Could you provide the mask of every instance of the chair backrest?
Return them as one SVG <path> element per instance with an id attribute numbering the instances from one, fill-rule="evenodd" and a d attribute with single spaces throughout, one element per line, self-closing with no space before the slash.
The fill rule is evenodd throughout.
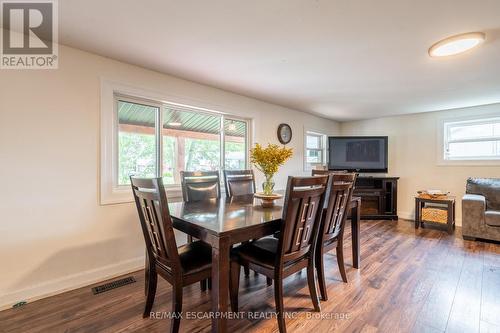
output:
<path id="1" fill-rule="evenodd" d="M 356 178 L 356 173 L 339 173 L 332 175 L 332 183 L 329 187 L 326 201 L 322 216 L 322 221 L 320 235 L 320 241 L 324 243 L 336 239 L 338 236 L 343 234 L 345 224 L 350 203 L 354 189 Z"/>
<path id="2" fill-rule="evenodd" d="M 163 184 L 162 178 L 138 178 L 130 177 L 134 197 L 148 253 L 149 260 L 155 260 L 172 270 L 172 274 L 181 273 L 181 269 L 179 257 L 167 200 Z"/>
<path id="3" fill-rule="evenodd" d="M 193 172 L 185 171 L 181 171 L 180 173 L 183 198 L 185 202 L 196 201 L 202 201 L 210 199 L 220 199 L 220 180 L 218 171 L 197 171 Z"/>
<path id="4" fill-rule="evenodd" d="M 319 170 L 313 169 L 312 172 L 312 176 L 322 175 L 339 174 L 343 174 L 347 173 L 347 171 L 343 171 L 339 170 L 335 171 L 329 170 Z"/>
<path id="5" fill-rule="evenodd" d="M 357 175 L 357 174 L 342 170 L 317 170 L 313 169 L 312 172 L 312 176 L 325 175 L 330 175 L 335 176 L 335 181 L 338 182 L 346 181 L 347 182 L 351 181 L 353 175 L 355 176 L 354 181 L 354 185 L 355 187 L 355 183 Z M 330 191 L 331 187 L 329 186 L 327 189 L 325 204 L 325 208 L 327 208 Z M 354 186 L 353 189 L 354 191 Z"/>
<path id="6" fill-rule="evenodd" d="M 275 259 L 284 263 L 295 260 L 302 257 L 314 248 L 318 235 L 321 211 L 324 204 L 326 190 L 329 180 L 329 176 L 319 176 L 315 177 L 289 177 L 288 180 L 283 211 L 283 215 L 279 243 L 279 249 L 280 255 Z"/>
<path id="7" fill-rule="evenodd" d="M 226 194 L 227 197 L 238 196 L 243 195 L 254 194 L 256 191 L 255 179 L 253 170 L 224 170 L 224 175 Z"/>
<path id="8" fill-rule="evenodd" d="M 332 172 L 328 170 L 313 169 L 312 172 L 312 176 L 323 175 L 328 175 Z"/>

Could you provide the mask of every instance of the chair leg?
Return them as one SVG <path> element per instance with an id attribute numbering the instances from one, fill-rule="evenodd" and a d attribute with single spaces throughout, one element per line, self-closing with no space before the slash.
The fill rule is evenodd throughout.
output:
<path id="1" fill-rule="evenodd" d="M 283 282 L 281 277 L 276 275 L 274 288 L 275 292 L 275 302 L 276 306 L 277 318 L 279 330 L 280 333 L 286 333 L 286 326 L 284 316 L 283 292 Z"/>
<path id="2" fill-rule="evenodd" d="M 341 238 L 340 238 L 338 242 L 336 250 L 337 258 L 338 265 L 339 269 L 343 282 L 347 283 L 347 279 L 344 262 L 343 247 L 343 242 Z"/>
<path id="3" fill-rule="evenodd" d="M 250 274 L 250 270 L 248 265 L 244 265 L 243 268 L 244 266 L 244 271 L 245 277 L 248 277 Z"/>
<path id="4" fill-rule="evenodd" d="M 230 272 L 230 287 L 229 285 L 230 296 L 231 310 L 234 312 L 238 312 L 238 296 L 239 288 L 240 272 L 241 268 L 239 263 L 235 261 L 231 261 Z"/>
<path id="5" fill-rule="evenodd" d="M 170 332 L 173 333 L 177 333 L 179 332 L 181 316 L 182 312 L 183 290 L 182 285 L 178 284 L 173 286 L 172 295 L 172 311 L 173 317 L 171 321 L 171 325 Z"/>
<path id="6" fill-rule="evenodd" d="M 316 256 L 316 265 L 317 275 L 319 287 L 320 294 L 323 301 L 327 301 L 328 300 L 326 284 L 324 268 L 324 262 L 323 253 L 322 249 L 321 249 L 317 251 Z"/>
<path id="7" fill-rule="evenodd" d="M 143 318 L 146 318 L 150 316 L 150 313 L 154 303 L 156 291 L 157 289 L 157 274 L 154 268 L 149 267 L 148 271 L 148 275 L 147 286 L 148 287 L 147 292 L 145 308 L 143 314 Z"/>
<path id="8" fill-rule="evenodd" d="M 145 286 L 144 293 L 146 297 L 148 293 L 149 283 L 149 269 L 150 271 L 149 264 L 149 258 L 147 250 L 146 249 L 145 258 L 145 272 L 144 270 L 145 276 Z"/>
<path id="9" fill-rule="evenodd" d="M 272 284 L 272 279 L 268 277 L 266 277 L 266 282 L 267 286 L 271 286 Z"/>
<path id="10" fill-rule="evenodd" d="M 201 280 L 200 283 L 200 287 L 201 291 L 206 291 L 207 289 L 207 279 L 203 279 L 205 280 Z"/>
<path id="11" fill-rule="evenodd" d="M 310 294 L 314 308 L 315 312 L 320 312 L 321 310 L 319 300 L 317 293 L 316 284 L 314 273 L 314 258 L 310 258 L 308 266 L 307 269 L 307 277 Z"/>

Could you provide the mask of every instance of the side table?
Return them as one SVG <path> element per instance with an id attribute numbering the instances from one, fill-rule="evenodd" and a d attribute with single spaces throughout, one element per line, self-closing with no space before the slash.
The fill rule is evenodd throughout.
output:
<path id="1" fill-rule="evenodd" d="M 418 229 L 420 227 L 424 228 L 424 223 L 432 225 L 446 225 L 448 234 L 452 234 L 455 226 L 455 197 L 451 196 L 442 197 L 436 198 L 423 198 L 416 196 L 415 199 L 415 229 Z M 435 219 L 426 219 L 423 215 L 422 209 L 427 209 L 431 208 L 442 210 L 446 212 L 446 221 L 438 221 Z"/>

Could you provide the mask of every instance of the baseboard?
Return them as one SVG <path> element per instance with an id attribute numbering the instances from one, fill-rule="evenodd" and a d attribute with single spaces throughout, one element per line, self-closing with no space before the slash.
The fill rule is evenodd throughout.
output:
<path id="1" fill-rule="evenodd" d="M 404 212 L 398 211 L 398 218 L 401 219 L 407 220 L 414 221 L 414 213 L 412 212 Z"/>
<path id="2" fill-rule="evenodd" d="M 143 256 L 136 258 L 127 260 L 117 263 L 94 269 L 48 281 L 24 289 L 16 290 L 0 296 L 0 311 L 10 308 L 16 303 L 20 301 L 32 302 L 44 298 L 93 284 L 105 280 L 142 269 L 144 268 L 145 257 Z"/>

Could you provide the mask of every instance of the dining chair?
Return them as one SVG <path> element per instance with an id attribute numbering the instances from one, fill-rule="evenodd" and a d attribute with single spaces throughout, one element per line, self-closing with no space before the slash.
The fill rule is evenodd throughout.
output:
<path id="1" fill-rule="evenodd" d="M 230 198 L 236 196 L 254 194 L 256 191 L 255 178 L 253 170 L 223 170 L 225 185 L 226 197 Z M 249 276 L 250 272 L 248 266 L 244 266 L 244 270 L 245 276 Z M 268 285 L 272 284 L 269 279 L 267 281 Z M 258 276 L 257 272 L 254 273 Z"/>
<path id="2" fill-rule="evenodd" d="M 226 194 L 227 197 L 239 196 L 240 195 L 254 194 L 256 191 L 255 179 L 253 170 L 224 170 L 224 175 Z"/>
<path id="3" fill-rule="evenodd" d="M 183 198 L 184 202 L 201 201 L 212 199 L 219 199 L 221 195 L 219 172 L 217 171 L 180 171 L 181 185 Z M 189 235 L 187 237 L 187 242 L 189 243 L 193 241 L 193 237 Z"/>
<path id="4" fill-rule="evenodd" d="M 172 285 L 172 313 L 177 315 L 172 316 L 170 332 L 178 332 L 180 324 L 180 314 L 182 310 L 183 287 L 198 282 L 207 281 L 211 276 L 211 248 L 208 244 L 198 241 L 177 247 L 162 178 L 150 178 L 152 179 L 130 177 L 135 201 L 145 241 L 147 257 L 146 278 L 147 292 L 145 308 L 143 314 L 144 319 L 149 316 L 154 302 L 157 286 L 158 274 Z"/>
<path id="5" fill-rule="evenodd" d="M 310 294 L 315 311 L 321 311 L 315 283 L 314 271 L 316 243 L 319 231 L 321 210 L 324 204 L 326 188 L 331 177 L 327 176 L 321 177 L 289 177 L 286 190 L 283 211 L 282 221 L 278 238 L 266 237 L 234 248 L 231 253 L 230 296 L 232 311 L 238 312 L 238 295 L 240 272 L 240 265 L 249 265 L 251 269 L 260 273 L 274 280 L 275 299 L 279 331 L 282 333 L 286 332 L 284 315 L 283 292 L 283 279 L 307 267 L 307 277 Z"/>
<path id="6" fill-rule="evenodd" d="M 316 267 L 321 298 L 324 302 L 328 299 L 325 279 L 324 254 L 335 248 L 338 266 L 343 282 L 347 282 L 347 278 L 344 264 L 343 243 L 343 235 L 349 207 L 356 180 L 356 173 L 332 173 L 331 176 L 333 180 L 327 191 L 325 203 L 321 213 L 321 225 L 317 244 L 315 268 Z"/>
<path id="7" fill-rule="evenodd" d="M 180 174 L 183 198 L 185 202 L 198 201 L 202 201 L 210 199 L 219 199 L 221 195 L 219 171 L 181 171 Z"/>

